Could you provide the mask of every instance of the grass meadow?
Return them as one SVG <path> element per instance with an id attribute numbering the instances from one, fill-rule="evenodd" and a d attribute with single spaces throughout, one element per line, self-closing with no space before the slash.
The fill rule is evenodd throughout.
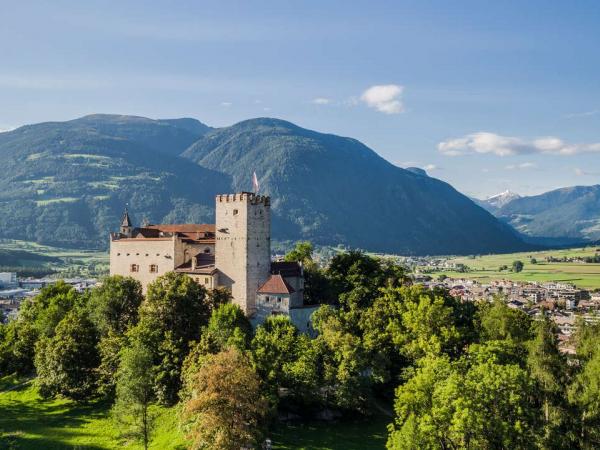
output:
<path id="1" fill-rule="evenodd" d="M 0 378 L 0 448 L 24 450 L 95 450 L 118 449 L 137 450 L 143 448 L 136 443 L 120 440 L 118 430 L 110 414 L 110 406 L 105 402 L 91 402 L 87 404 L 78 404 L 63 399 L 45 400 L 40 397 L 31 380 L 25 381 L 10 377 Z M 274 449 L 287 450 L 381 450 L 385 448 L 388 418 L 379 416 L 366 420 L 333 424 L 321 423 L 275 427 L 270 434 Z M 181 450 L 186 448 L 186 442 L 179 428 L 175 408 L 156 408 L 158 419 L 150 448 L 154 450 Z"/>

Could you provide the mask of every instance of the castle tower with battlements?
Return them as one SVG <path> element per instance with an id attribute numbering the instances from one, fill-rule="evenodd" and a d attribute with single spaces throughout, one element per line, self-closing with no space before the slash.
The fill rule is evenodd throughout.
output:
<path id="1" fill-rule="evenodd" d="M 132 277 L 140 282 L 145 294 L 149 284 L 165 273 L 173 271 L 188 276 L 207 289 L 223 287 L 230 290 L 233 302 L 240 307 L 256 326 L 271 315 L 287 314 L 299 330 L 309 330 L 309 317 L 316 306 L 305 306 L 303 302 L 304 280 L 302 265 L 297 262 L 271 262 L 271 228 L 270 197 L 247 192 L 242 193 L 217 195 L 215 205 L 216 219 L 214 224 L 146 224 L 140 227 L 134 227 L 127 211 L 123 215 L 118 232 L 110 234 L 110 274 Z"/>
<path id="2" fill-rule="evenodd" d="M 270 219 L 270 197 L 244 192 L 235 194 L 216 196 L 215 250 L 215 267 L 219 273 L 219 285 L 230 288 L 233 298 L 233 302 L 239 305 L 249 317 L 256 313 L 256 294 L 258 289 L 269 277 L 271 272 Z"/>

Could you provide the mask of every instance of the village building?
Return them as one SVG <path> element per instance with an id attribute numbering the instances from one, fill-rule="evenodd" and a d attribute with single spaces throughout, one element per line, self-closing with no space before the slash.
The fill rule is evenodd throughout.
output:
<path id="1" fill-rule="evenodd" d="M 134 227 L 127 211 L 123 215 L 119 232 L 110 234 L 110 274 L 129 276 L 139 281 L 145 294 L 149 284 L 161 275 L 172 271 L 189 276 L 207 289 L 223 287 L 231 292 L 233 303 L 237 304 L 254 323 L 261 323 L 268 315 L 285 314 L 303 331 L 309 331 L 310 323 L 309 317 L 315 307 L 304 307 L 304 278 L 301 264 L 296 262 L 271 262 L 271 228 L 270 197 L 247 192 L 242 193 L 217 195 L 215 206 L 215 224 L 160 224 Z"/>

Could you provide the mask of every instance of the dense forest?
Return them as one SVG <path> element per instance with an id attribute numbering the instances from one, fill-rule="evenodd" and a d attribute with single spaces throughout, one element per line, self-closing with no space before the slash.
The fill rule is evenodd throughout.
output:
<path id="1" fill-rule="evenodd" d="M 357 252 L 338 254 L 324 270 L 312 261 L 311 245 L 300 244 L 286 258 L 305 263 L 307 300 L 323 304 L 314 315 L 314 334 L 300 334 L 286 316 L 273 316 L 255 330 L 225 290 L 207 291 L 186 276 L 169 273 L 152 282 L 143 298 L 140 285 L 131 278 L 107 277 L 100 286 L 81 295 L 65 284 L 52 285 L 22 305 L 20 318 L 0 327 L 0 374 L 34 375 L 39 394 L 45 397 L 65 397 L 82 403 L 99 397 L 111 402 L 124 439 L 137 439 L 147 446 L 152 439 L 152 404 L 179 405 L 174 411 L 192 449 L 235 449 L 260 446 L 273 423 L 285 417 L 300 421 L 315 417 L 340 419 L 387 410 L 395 415 L 389 427 L 388 449 L 592 449 L 600 446 L 600 325 L 578 324 L 575 356 L 559 353 L 555 325 L 544 316 L 536 319 L 508 307 L 500 298 L 491 303 L 464 303 L 442 290 L 429 290 L 411 283 L 401 266 Z"/>

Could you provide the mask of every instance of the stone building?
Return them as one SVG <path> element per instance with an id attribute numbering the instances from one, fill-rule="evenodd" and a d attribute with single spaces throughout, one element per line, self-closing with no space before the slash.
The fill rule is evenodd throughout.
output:
<path id="1" fill-rule="evenodd" d="M 270 234 L 271 230 L 270 198 L 247 192 L 217 195 L 215 211 L 216 224 L 163 224 L 134 227 L 127 211 L 123 215 L 119 232 L 110 235 L 110 275 L 130 276 L 141 282 L 144 293 L 149 284 L 159 276 L 171 271 L 184 273 L 206 288 L 225 287 L 231 291 L 234 303 L 240 306 L 247 316 L 259 322 L 271 314 L 284 314 L 302 317 L 301 329 L 307 328 L 306 316 L 308 312 L 303 303 L 304 279 L 301 264 L 294 262 L 271 262 Z M 294 310 L 303 310 L 294 314 Z"/>

